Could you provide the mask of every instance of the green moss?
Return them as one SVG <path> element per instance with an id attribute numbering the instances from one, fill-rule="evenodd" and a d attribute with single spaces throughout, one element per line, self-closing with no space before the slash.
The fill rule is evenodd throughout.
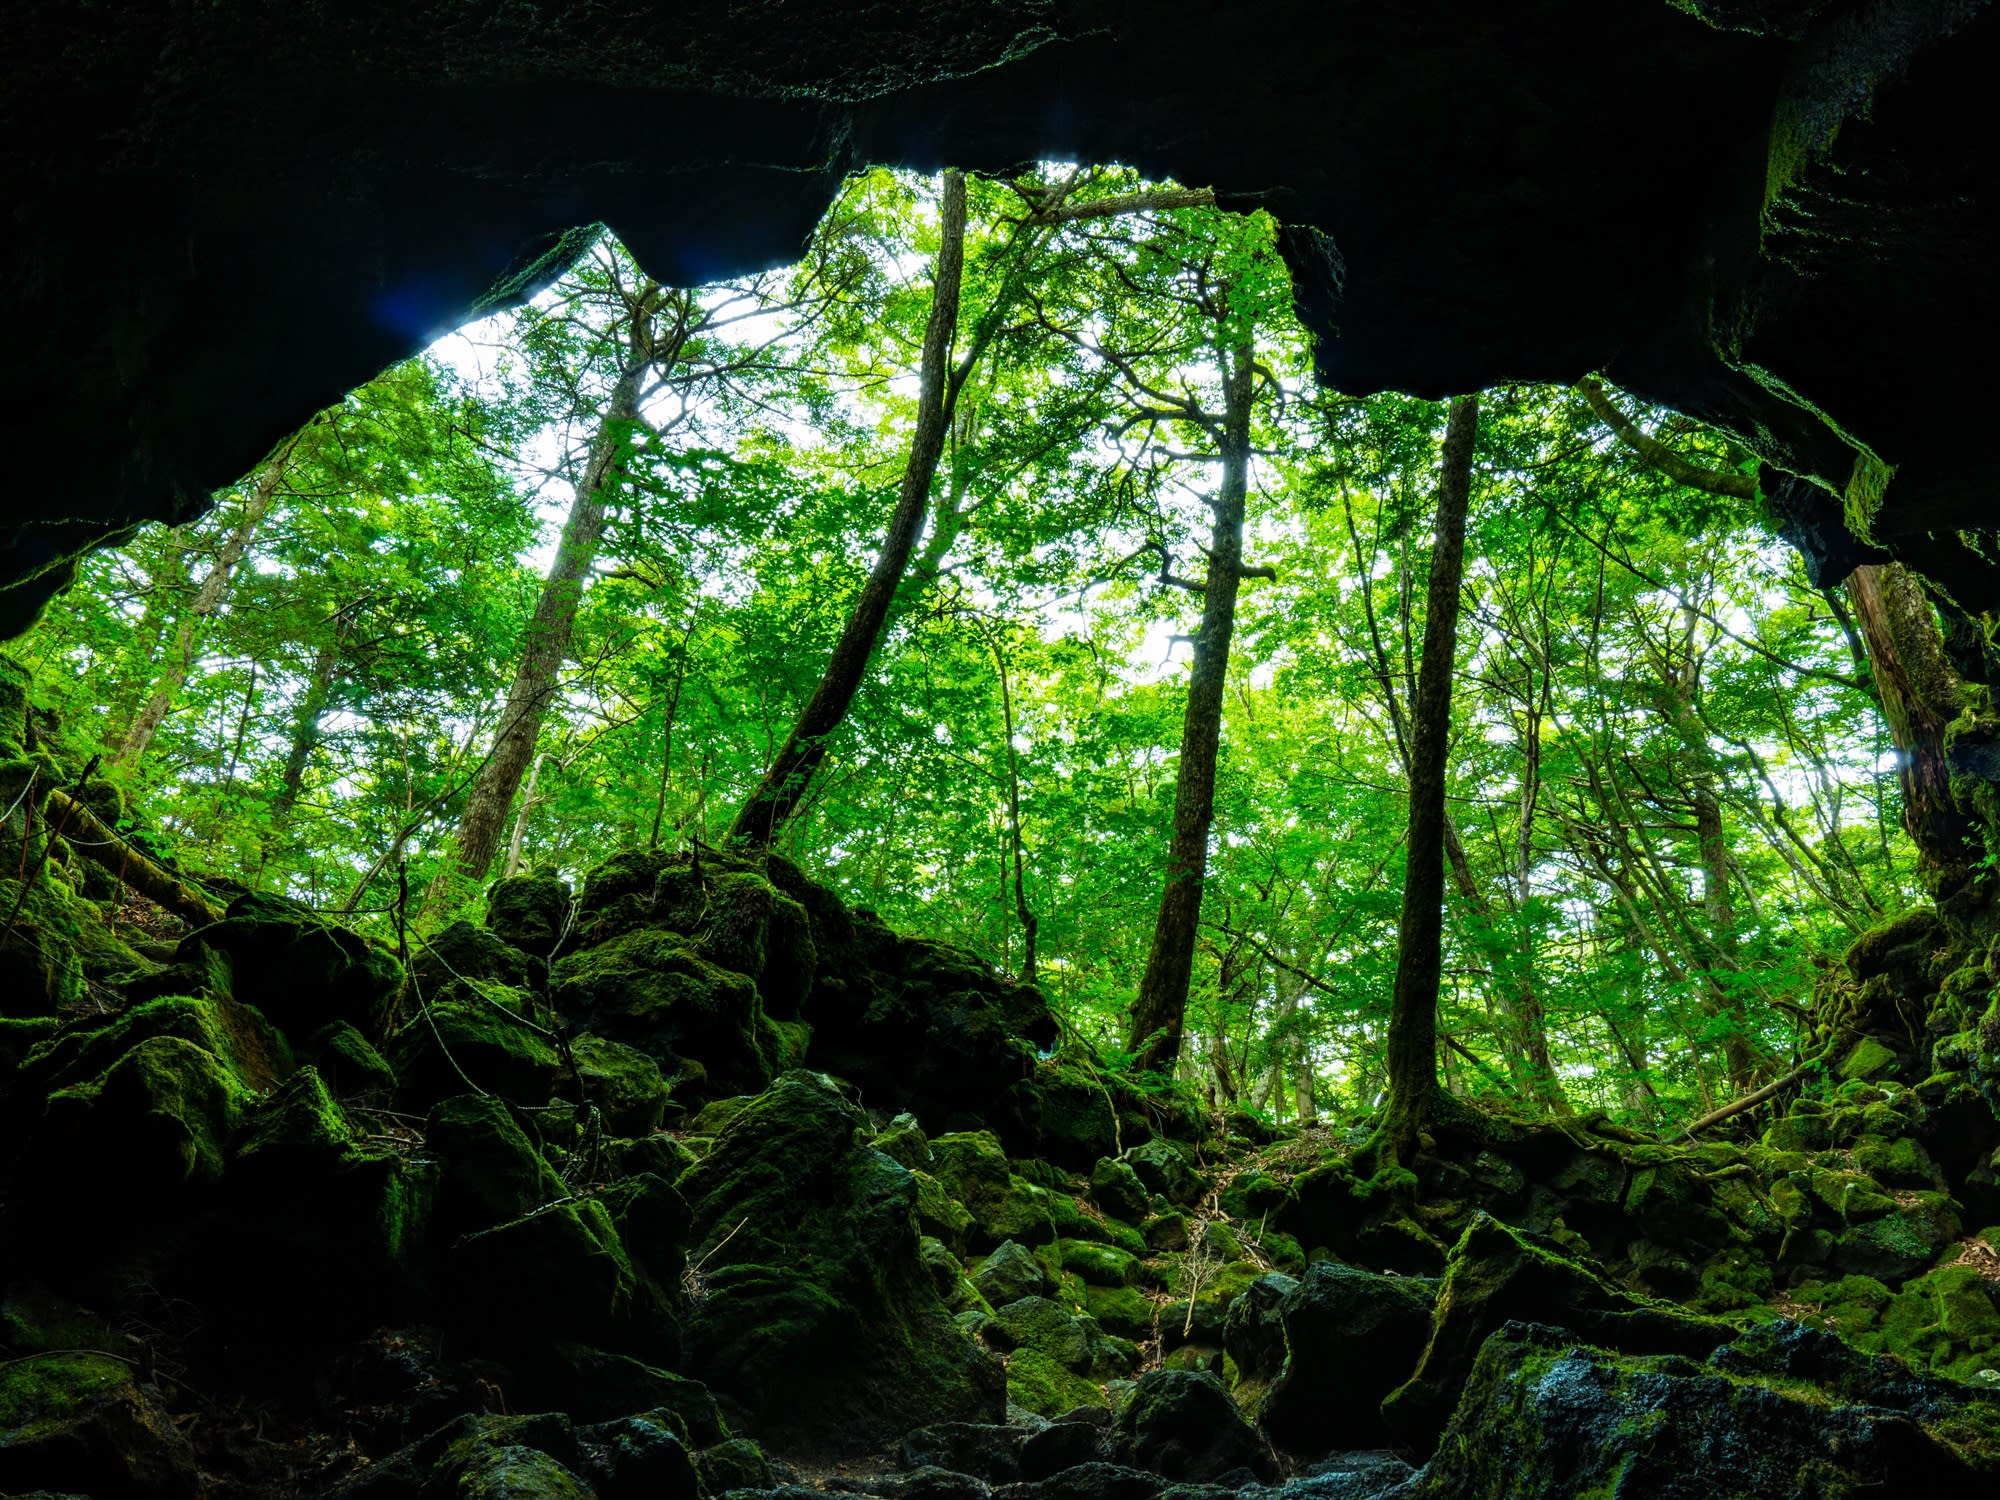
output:
<path id="1" fill-rule="evenodd" d="M 658 1129 L 667 1107 L 669 1089 L 656 1061 L 637 1049 L 594 1035 L 584 1035 L 573 1042 L 570 1050 L 582 1079 L 585 1099 L 600 1109 L 607 1129 L 621 1136 L 640 1136 Z"/>
<path id="2" fill-rule="evenodd" d="M 1112 1334 L 1143 1342 L 1151 1338 L 1155 1332 L 1156 1306 L 1139 1288 L 1130 1285 L 1114 1287 L 1088 1287 L 1085 1293 L 1085 1304 L 1091 1316 Z"/>
<path id="3" fill-rule="evenodd" d="M 103 1027 L 65 1031 L 32 1050 L 23 1065 L 24 1082 L 39 1088 L 57 1088 L 99 1074 L 121 1055 L 147 1040 L 172 1037 L 208 1052 L 248 1091 L 268 1089 L 293 1069 L 293 1056 L 284 1040 L 256 1009 L 212 994 L 202 997 L 170 996 L 136 1005 Z"/>
<path id="4" fill-rule="evenodd" d="M 948 1195 L 937 1179 L 922 1171 L 911 1171 L 917 1188 L 916 1213 L 919 1231 L 936 1238 L 949 1247 L 954 1255 L 963 1254 L 973 1221 L 970 1212 Z"/>
<path id="5" fill-rule="evenodd" d="M 231 902 L 223 921 L 201 930 L 199 941 L 230 956 L 236 998 L 263 1010 L 280 1026 L 304 1034 L 334 1020 L 345 1020 L 370 1036 L 379 1034 L 403 984 L 403 972 L 395 957 L 381 946 L 327 919 L 301 903 L 252 892 Z"/>
<path id="6" fill-rule="evenodd" d="M 1006 1359 L 1007 1398 L 1011 1403 L 1043 1417 L 1054 1417 L 1082 1406 L 1105 1405 L 1105 1395 L 1101 1388 L 1040 1350 L 1033 1348 L 1020 1348 Z"/>
<path id="7" fill-rule="evenodd" d="M 140 1042 L 93 1079 L 52 1093 L 40 1139 L 44 1165 L 59 1179 L 66 1173 L 73 1182 L 94 1182 L 111 1197 L 102 1207 L 113 1210 L 122 1193 L 142 1202 L 182 1186 L 212 1183 L 221 1177 L 227 1157 L 227 1143 L 251 1097 L 211 1053 L 174 1036 L 156 1036 Z"/>
<path id="8" fill-rule="evenodd" d="M 1837 1070 L 1840 1077 L 1847 1080 L 1867 1080 L 1893 1074 L 1899 1065 L 1896 1054 L 1873 1037 L 1865 1037 L 1856 1042 L 1839 1064 Z"/>
<path id="9" fill-rule="evenodd" d="M 432 1002 L 406 1023 L 387 1044 L 388 1059 L 399 1081 L 398 1097 L 407 1106 L 425 1108 L 440 1100 L 477 1088 L 530 1104 L 544 1103 L 566 1071 L 554 1044 L 522 1022 L 531 1000 L 525 993 L 486 981 L 469 981 L 462 987 L 455 983 L 451 990 L 465 997 Z"/>
<path id="10" fill-rule="evenodd" d="M 1128 1287 L 1137 1279 L 1139 1264 L 1137 1256 L 1125 1250 L 1087 1240 L 1061 1239 L 1054 1246 L 1062 1265 L 1075 1273 L 1087 1284 L 1100 1287 Z"/>

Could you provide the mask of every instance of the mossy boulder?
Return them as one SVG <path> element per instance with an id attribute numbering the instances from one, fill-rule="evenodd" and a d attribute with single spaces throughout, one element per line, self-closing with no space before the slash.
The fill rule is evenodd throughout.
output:
<path id="1" fill-rule="evenodd" d="M 1315 1262 L 1275 1303 L 1281 1357 L 1258 1414 L 1259 1423 L 1278 1445 L 1300 1455 L 1387 1446 L 1380 1409 L 1383 1399 L 1416 1370 L 1431 1335 L 1436 1287 L 1418 1279 L 1380 1275 L 1330 1261 Z M 1254 1361 L 1246 1367 L 1243 1353 L 1235 1353 L 1239 1369 L 1260 1370 L 1269 1362 L 1268 1338 L 1261 1348 L 1245 1348 Z M 1239 1345 L 1251 1345 L 1248 1309 L 1242 1321 L 1232 1315 Z"/>
<path id="2" fill-rule="evenodd" d="M 52 1091 L 97 1075 L 142 1042 L 160 1038 L 179 1039 L 210 1054 L 245 1091 L 265 1091 L 290 1072 L 295 1063 L 287 1042 L 254 1007 L 239 1004 L 225 995 L 167 996 L 138 1003 L 103 1024 L 72 1026 L 29 1050 L 16 1085 L 17 1095 Z"/>
<path id="3" fill-rule="evenodd" d="M 650 1500 L 699 1500 L 702 1490 L 694 1456 L 666 1413 L 635 1413 L 578 1430 L 579 1470 L 593 1481 L 601 1494 L 643 1496 Z"/>
<path id="4" fill-rule="evenodd" d="M 1139 1257 L 1123 1249 L 1089 1240 L 1064 1238 L 1056 1241 L 1053 1250 L 1063 1268 L 1074 1273 L 1086 1284 L 1101 1287 L 1119 1287 L 1132 1285 L 1137 1279 L 1140 1267 Z"/>
<path id="5" fill-rule="evenodd" d="M 920 1256 L 914 1213 L 918 1187 L 909 1171 L 885 1155 L 854 1143 L 860 1116 L 831 1083 L 819 1075 L 792 1072 L 748 1104 L 723 1128 L 708 1156 L 683 1177 L 679 1186 L 693 1207 L 698 1280 L 687 1323 L 688 1371 L 730 1395 L 763 1431 L 810 1446 L 865 1447 L 929 1421 L 998 1417 L 1004 1397 L 1004 1373 L 954 1325 Z"/>
<path id="6" fill-rule="evenodd" d="M 1222 1383 L 1210 1374 L 1159 1369 L 1142 1377 L 1114 1421 L 1108 1447 L 1122 1462 L 1177 1482 L 1239 1484 L 1248 1480 L 1271 1480 L 1278 1468 L 1266 1444 L 1242 1417 Z"/>
<path id="7" fill-rule="evenodd" d="M 936 1178 L 950 1195 L 965 1207 L 973 1220 L 969 1241 L 974 1248 L 991 1248 L 1011 1239 L 1030 1246 L 1054 1240 L 1060 1232 L 1054 1195 L 1014 1174 L 997 1137 L 991 1131 L 966 1131 L 936 1136 L 930 1143 Z"/>
<path id="8" fill-rule="evenodd" d="M 669 1102 L 669 1086 L 654 1058 L 636 1048 L 592 1034 L 575 1038 L 571 1050 L 582 1084 L 585 1102 L 600 1109 L 605 1127 L 616 1135 L 630 1137 L 647 1135 L 660 1126 Z"/>
<path id="9" fill-rule="evenodd" d="M 1890 1212 L 1849 1228 L 1839 1236 L 1832 1258 L 1833 1266 L 1848 1273 L 1872 1276 L 1893 1285 L 1930 1268 L 1944 1248 L 1959 1236 L 1960 1224 L 1950 1199 L 1939 1193 L 1911 1193 L 1907 1204 L 1896 1203 Z"/>
<path id="10" fill-rule="evenodd" d="M 498 880 L 486 892 L 485 926 L 502 944 L 546 963 L 570 928 L 571 889 L 552 872 L 539 871 Z"/>
<path id="11" fill-rule="evenodd" d="M 1433 1314 L 1430 1338 L 1414 1374 L 1383 1401 L 1383 1417 L 1400 1445 L 1428 1452 L 1457 1401 L 1481 1344 L 1503 1323 L 1513 1319 L 1558 1318 L 1584 1336 L 1626 1351 L 1705 1355 L 1729 1339 L 1736 1329 L 1721 1320 L 1690 1315 L 1673 1305 L 1637 1297 L 1559 1251 L 1479 1211 L 1451 1252 Z"/>
<path id="12" fill-rule="evenodd" d="M 462 1235 L 445 1254 L 441 1275 L 445 1320 L 480 1346 L 503 1354 L 560 1340 L 612 1348 L 673 1348 L 674 1318 L 666 1292 L 632 1263 L 605 1202 L 568 1197 L 543 1206 L 514 1221 Z M 496 1307 L 508 1310 L 504 1319 L 493 1316 Z"/>
<path id="13" fill-rule="evenodd" d="M 1090 1189 L 1092 1197 L 1109 1215 L 1135 1225 L 1141 1223 L 1150 1213 L 1150 1195 L 1130 1163 L 1108 1156 L 1097 1160 L 1091 1168 Z"/>
<path id="14" fill-rule="evenodd" d="M 103 1354 L 84 1351 L 56 1351 L 7 1359 L 0 1367 L 0 1492 L 83 1491 L 102 1497 L 175 1497 L 196 1495 L 198 1487 L 194 1453 L 151 1389 L 135 1383 L 131 1365 Z"/>
<path id="15" fill-rule="evenodd" d="M 432 1108 L 425 1125 L 426 1151 L 441 1168 L 433 1219 L 441 1248 L 460 1235 L 510 1222 L 566 1196 L 569 1190 L 537 1150 L 505 1104 L 491 1096 L 463 1094 L 442 1101 Z"/>
<path id="16" fill-rule="evenodd" d="M 1102 1389 L 1052 1356 L 1037 1348 L 1021 1347 L 1005 1357 L 1006 1398 L 1009 1403 L 1042 1417 L 1054 1417 L 1080 1407 L 1102 1404 L 1105 1398 Z"/>
<path id="17" fill-rule="evenodd" d="M 1055 1057 L 1038 1062 L 1031 1074 L 1010 1086 L 1000 1100 L 994 1117 L 1000 1133 L 1017 1149 L 1081 1171 L 1116 1148 L 1119 1132 L 1111 1088 L 1102 1069 L 1066 1050 Z"/>
<path id="18" fill-rule="evenodd" d="M 759 1092 L 775 1075 L 782 1047 L 749 977 L 720 967 L 698 953 L 685 937 L 670 931 L 642 927 L 558 960 L 551 974 L 551 997 L 557 1009 L 583 1028 L 638 1048 L 666 1064 L 683 1059 L 700 1065 L 702 1080 L 687 1079 L 686 1090 L 699 1099 Z"/>
<path id="19" fill-rule="evenodd" d="M 418 945 L 410 964 L 410 978 L 418 998 L 435 998 L 455 981 L 488 980 L 519 990 L 539 985 L 546 974 L 546 965 L 504 942 L 497 934 L 461 919 Z"/>
<path id="20" fill-rule="evenodd" d="M 1570 1331 L 1508 1322 L 1484 1343 L 1469 1374 L 1464 1396 L 1428 1467 L 1408 1489 L 1409 1500 L 1477 1495 L 1502 1500 L 1535 1500 L 1548 1495 L 1649 1495 L 1665 1500 L 1703 1500 L 1716 1495 L 1765 1496 L 1968 1493 L 1992 1481 L 2000 1407 L 1843 1348 L 1832 1336 L 1793 1324 L 1773 1324 L 1714 1350 L 1705 1363 L 1673 1355 L 1636 1356 L 1585 1343 Z"/>
<path id="21" fill-rule="evenodd" d="M 330 1492 L 334 1500 L 490 1500 L 593 1500 L 593 1491 L 578 1472 L 583 1460 L 570 1418 L 560 1411 L 526 1416 L 463 1415 L 342 1482 Z"/>
<path id="22" fill-rule="evenodd" d="M 1090 1315 L 1109 1333 L 1118 1337 L 1140 1342 L 1148 1341 L 1156 1335 L 1158 1318 L 1158 1306 L 1137 1286 L 1113 1287 L 1087 1286 L 1084 1290 L 1085 1305 Z"/>
<path id="23" fill-rule="evenodd" d="M 1051 1282 L 1041 1263 L 1030 1250 L 1018 1242 L 1010 1240 L 1002 1243 L 972 1269 L 971 1278 L 987 1301 L 996 1308 L 1032 1296 L 1039 1296 L 1049 1289 Z"/>
<path id="24" fill-rule="evenodd" d="M 345 1020 L 367 1035 L 380 1035 L 404 981 L 396 957 L 362 936 L 327 919 L 301 903 L 266 894 L 246 893 L 230 903 L 222 920 L 183 940 L 184 951 L 197 942 L 230 956 L 235 998 L 257 1007 L 282 1029 L 307 1034 L 329 1021 Z"/>
<path id="25" fill-rule="evenodd" d="M 245 1296 L 247 1279 L 268 1282 L 273 1301 L 301 1282 L 315 1289 L 293 1315 L 301 1327 L 363 1322 L 379 1326 L 405 1305 L 417 1277 L 435 1183 L 434 1171 L 369 1141 L 334 1098 L 315 1068 L 305 1067 L 249 1110 L 234 1142 L 226 1183 L 226 1204 L 237 1232 L 263 1247 L 249 1263 L 214 1268 L 225 1306 L 244 1306 L 252 1317 L 265 1317 L 269 1300 Z"/>
<path id="26" fill-rule="evenodd" d="M 1184 1148 L 1160 1136 L 1125 1150 L 1121 1159 L 1131 1167 L 1148 1192 L 1163 1196 L 1171 1203 L 1184 1208 L 1195 1204 L 1207 1189 L 1207 1183 L 1193 1165 Z"/>
<path id="27" fill-rule="evenodd" d="M 84 928 L 101 925 L 89 903 L 76 895 L 60 872 L 47 870 L 26 885 L 14 878 L 0 878 L 0 919 L 10 918 L 0 930 L 0 1014 L 11 1016 L 48 1015 L 77 1006 L 85 994 Z"/>
<path id="28" fill-rule="evenodd" d="M 1232 1378 L 1232 1394 L 1248 1419 L 1257 1420 L 1272 1383 L 1283 1369 L 1286 1358 L 1286 1338 L 1282 1311 L 1285 1301 L 1300 1287 L 1297 1277 L 1275 1272 L 1259 1278 L 1231 1304 L 1225 1323 L 1223 1344 Z M 1423 1326 L 1428 1333 L 1428 1315 Z"/>
<path id="29" fill-rule="evenodd" d="M 28 1154 L 38 1181 L 88 1215 L 126 1215 L 137 1205 L 157 1205 L 192 1189 L 219 1182 L 228 1159 L 228 1144 L 253 1097 L 214 1054 L 176 1036 L 164 1035 L 146 1038 L 114 1060 L 97 1077 L 64 1086 L 49 1096 L 46 1112 Z M 79 1184 L 88 1184 L 89 1192 L 78 1195 Z"/>
<path id="30" fill-rule="evenodd" d="M 396 1091 L 397 1079 L 394 1070 L 369 1041 L 348 1022 L 333 1022 L 311 1035 L 299 1049 L 300 1058 L 313 1064 L 334 1094 L 345 1099 L 363 1098 L 385 1103 Z"/>
<path id="31" fill-rule="evenodd" d="M 398 1098 L 404 1108 L 414 1112 L 475 1087 L 530 1106 L 544 1104 L 566 1072 L 562 1058 L 539 1024 L 528 1021 L 526 994 L 482 979 L 452 984 L 446 998 L 429 1003 L 407 1021 L 388 1042 L 385 1055 L 398 1081 Z"/>

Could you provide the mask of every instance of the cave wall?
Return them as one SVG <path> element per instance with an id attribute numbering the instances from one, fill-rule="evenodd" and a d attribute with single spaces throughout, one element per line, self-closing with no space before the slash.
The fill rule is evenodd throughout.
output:
<path id="1" fill-rule="evenodd" d="M 1343 389 L 1448 393 L 1511 379 L 1568 380 L 1595 368 L 1642 395 L 1729 427 L 1799 483 L 1784 491 L 1793 532 L 1824 552 L 1861 543 L 1905 558 L 1973 615 L 2000 607 L 1996 514 L 1987 489 L 1983 354 L 1996 320 L 1988 273 L 1996 140 L 1987 101 L 2000 27 L 1985 0 L 1857 4 L 1770 0 L 1298 3 L 1220 9 L 1183 0 L 1014 0 L 958 4 L 461 0 L 29 4 L 6 10 L 15 63 L 0 105 L 0 173 L 11 214 L 0 281 L 11 345 L 0 403 L 19 473 L 0 535 L 0 634 L 22 630 L 84 549 L 144 519 L 186 520 L 313 410 L 467 317 L 525 296 L 567 267 L 579 226 L 607 222 L 658 277 L 693 282 L 791 258 L 848 170 L 872 160 L 999 170 L 1044 155 L 1127 161 L 1279 216 L 1324 377 Z"/>

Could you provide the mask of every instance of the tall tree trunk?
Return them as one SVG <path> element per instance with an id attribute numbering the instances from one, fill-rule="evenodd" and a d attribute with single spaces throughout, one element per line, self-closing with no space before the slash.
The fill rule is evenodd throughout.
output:
<path id="1" fill-rule="evenodd" d="M 1242 573 L 1242 545 L 1250 456 L 1250 422 L 1255 386 L 1254 348 L 1247 333 L 1224 356 L 1224 413 L 1218 437 L 1223 476 L 1214 499 L 1209 562 L 1184 716 L 1166 880 L 1148 960 L 1132 1015 L 1127 1044 L 1140 1070 L 1170 1069 L 1179 1055 L 1205 878 L 1226 675 Z"/>
<path id="2" fill-rule="evenodd" d="M 1017 917 L 1023 931 L 1024 955 L 1018 974 L 1024 983 L 1036 983 L 1038 918 L 1027 900 L 1025 884 L 1025 850 L 1022 827 L 1018 757 L 1014 744 L 1015 724 L 1008 662 L 998 639 L 989 638 L 989 644 L 995 656 L 1002 696 L 1003 722 L 1007 767 L 1009 838 L 1012 862 L 1012 894 Z"/>
<path id="3" fill-rule="evenodd" d="M 1405 879 L 1398 930 L 1398 954 L 1387 1043 L 1388 1105 L 1372 1145 L 1384 1163 L 1408 1161 L 1437 1088 L 1437 1008 L 1442 967 L 1446 760 L 1473 448 L 1478 418 L 1478 397 L 1468 395 L 1453 402 L 1446 429 L 1421 661 L 1410 727 L 1410 800 Z"/>
<path id="4" fill-rule="evenodd" d="M 290 453 L 297 442 L 296 437 L 260 471 L 233 527 L 181 620 L 170 655 L 152 693 L 110 759 L 108 769 L 115 773 L 131 771 L 139 763 L 174 703 L 195 663 L 206 622 L 220 609 L 234 575 L 278 495 Z"/>
<path id="5" fill-rule="evenodd" d="M 153 680 L 156 664 L 174 613 L 188 582 L 187 554 L 189 542 L 183 527 L 164 530 L 157 539 L 157 553 L 147 566 L 146 603 L 123 653 L 125 662 L 115 686 L 106 695 L 106 727 L 102 742 L 107 748 L 122 745 L 129 736 L 144 694 Z"/>
<path id="6" fill-rule="evenodd" d="M 559 671 L 568 654 L 578 608 L 601 538 L 608 510 L 621 482 L 639 418 L 639 398 L 650 362 L 645 356 L 647 334 L 634 333 L 632 357 L 614 387 L 605 416 L 597 430 L 556 553 L 523 640 L 520 658 L 495 734 L 494 745 L 468 795 L 457 834 L 456 871 L 474 882 L 485 877 L 500 847 L 511 804 L 534 755 L 539 732 L 558 687 Z M 633 312 L 635 324 L 651 315 L 648 307 Z"/>
<path id="7" fill-rule="evenodd" d="M 1847 586 L 1867 649 L 1875 685 L 1897 754 L 1897 773 L 1903 801 L 1903 825 L 1915 843 L 1927 876 L 1935 882 L 1962 877 L 1979 856 L 1969 821 L 1952 796 L 1944 740 L 1945 727 L 1961 711 L 1959 679 L 1944 656 L 1941 633 L 1932 608 L 1915 579 L 1898 563 L 1861 565 L 1848 576 Z"/>
<path id="8" fill-rule="evenodd" d="M 952 169 L 943 174 L 941 197 L 942 236 L 935 269 L 932 300 L 921 354 L 917 420 L 896 506 L 882 548 L 835 647 L 822 678 L 761 782 L 735 817 L 729 839 L 754 848 L 768 847 L 798 806 L 825 754 L 826 740 L 843 721 L 862 680 L 923 527 L 951 413 L 949 401 L 956 388 L 948 361 L 958 321 L 966 221 L 966 189 L 963 174 Z"/>
<path id="9" fill-rule="evenodd" d="M 522 870 L 526 827 L 533 807 L 539 775 L 548 758 L 545 754 L 536 757 L 529 771 L 526 785 L 520 796 L 520 804 L 509 841 L 507 856 L 503 869 L 503 876 L 511 878 Z"/>

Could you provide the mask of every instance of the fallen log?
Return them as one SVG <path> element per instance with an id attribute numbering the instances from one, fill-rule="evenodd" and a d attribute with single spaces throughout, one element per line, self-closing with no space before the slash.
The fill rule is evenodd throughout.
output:
<path id="1" fill-rule="evenodd" d="M 75 853 L 100 865 L 129 887 L 172 914 L 198 927 L 221 921 L 224 912 L 203 891 L 177 877 L 139 851 L 86 807 L 62 790 L 49 790 L 46 804 L 51 823 L 59 822 Z"/>

